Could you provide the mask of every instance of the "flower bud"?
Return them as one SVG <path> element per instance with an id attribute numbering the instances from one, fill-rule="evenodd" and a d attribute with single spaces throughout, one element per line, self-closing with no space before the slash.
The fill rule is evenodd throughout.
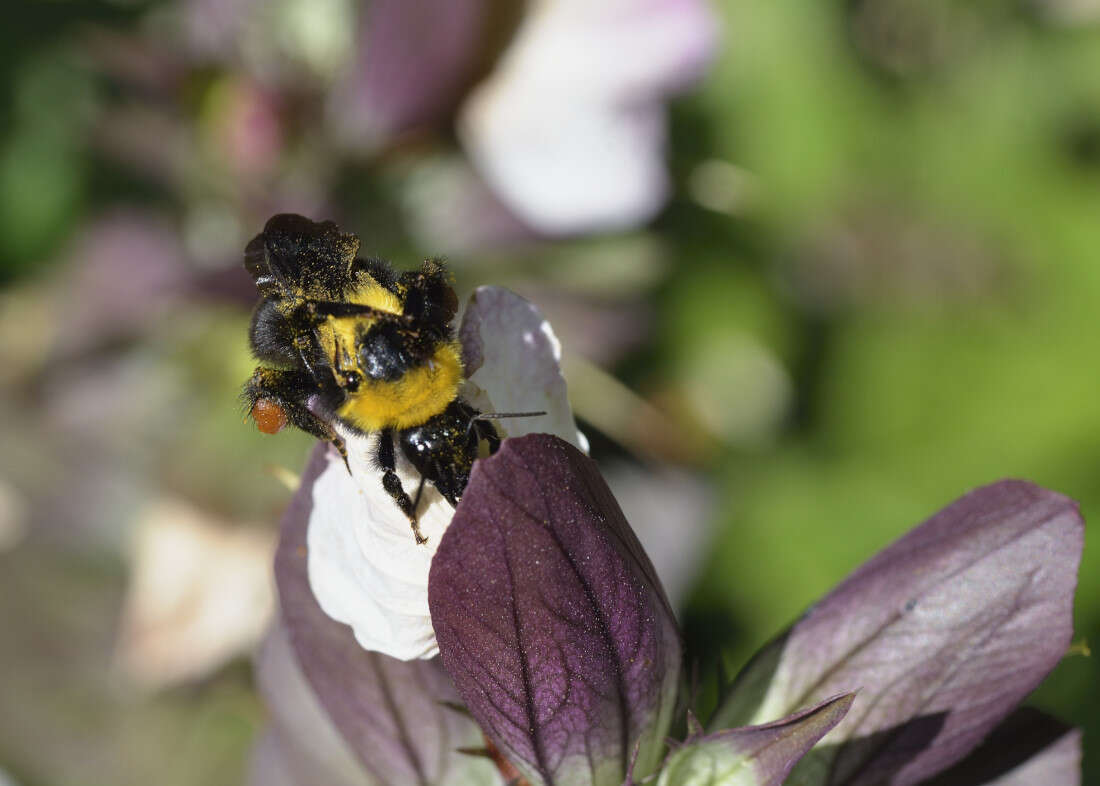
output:
<path id="1" fill-rule="evenodd" d="M 670 754 L 657 781 L 657 786 L 781 786 L 796 763 L 818 740 L 841 721 L 852 705 L 854 693 L 830 699 L 817 706 L 766 725 L 726 730 L 714 734 L 695 736 Z"/>

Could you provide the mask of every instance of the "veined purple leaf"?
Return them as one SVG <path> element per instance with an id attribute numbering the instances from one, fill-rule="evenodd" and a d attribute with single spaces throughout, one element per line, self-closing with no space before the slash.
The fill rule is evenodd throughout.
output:
<path id="1" fill-rule="evenodd" d="M 652 567 L 591 460 L 562 440 L 543 433 L 507 440 L 495 456 L 480 461 L 434 558 L 429 579 L 429 603 L 443 661 L 471 712 L 502 751 L 533 784 L 620 786 L 636 748 L 635 776 L 640 779 L 655 770 L 674 707 L 682 648 L 674 619 Z"/>
<path id="2" fill-rule="evenodd" d="M 669 755 L 657 781 L 657 786 L 781 786 L 794 765 L 819 739 L 840 722 L 851 706 L 854 694 L 832 698 L 817 706 L 765 725 L 727 730 L 689 740 Z"/>
<path id="3" fill-rule="evenodd" d="M 380 780 L 367 770 L 327 714 L 303 674 L 293 650 L 287 629 L 281 621 L 274 624 L 256 653 L 255 670 L 257 685 L 268 711 L 269 721 L 262 739 L 254 745 L 246 786 L 382 786 Z"/>
<path id="4" fill-rule="evenodd" d="M 792 784 L 915 784 L 956 763 L 984 739 L 1058 662 L 1071 642 L 1073 597 L 1083 540 L 1083 522 L 1073 500 L 1023 481 L 1004 481 L 981 488 L 953 503 L 863 565 L 748 665 L 730 698 L 715 715 L 710 728 L 741 722 L 756 707 L 751 722 L 765 721 L 843 690 L 861 690 L 851 712 L 814 753 L 804 758 L 792 775 Z"/>
<path id="5" fill-rule="evenodd" d="M 997 727 L 985 741 L 968 756 L 949 770 L 927 781 L 923 786 L 1033 786 L 1040 783 L 1049 786 L 1079 786 L 1081 779 L 1081 732 L 1037 710 L 1025 707 L 1016 711 Z"/>
<path id="6" fill-rule="evenodd" d="M 444 783 L 454 786 L 501 783 L 490 762 L 458 753 L 458 748 L 482 746 L 484 738 L 473 720 L 440 704 L 459 700 L 453 686 L 437 660 L 402 661 L 361 648 L 348 627 L 326 616 L 315 600 L 307 578 L 306 533 L 314 482 L 326 464 L 327 445 L 319 445 L 314 451 L 299 488 L 284 518 L 275 567 L 282 613 L 294 654 L 317 699 L 367 770 L 378 782 L 393 786 L 429 786 Z"/>

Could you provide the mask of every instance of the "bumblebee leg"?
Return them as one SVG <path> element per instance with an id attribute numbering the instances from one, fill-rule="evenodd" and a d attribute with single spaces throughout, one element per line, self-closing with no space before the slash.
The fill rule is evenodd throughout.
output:
<path id="1" fill-rule="evenodd" d="M 344 441 L 329 424 L 309 410 L 306 404 L 310 396 L 315 394 L 316 383 L 312 375 L 296 369 L 276 369 L 260 366 L 254 372 L 242 391 L 242 399 L 249 414 L 255 419 L 263 405 L 275 404 L 285 417 L 286 421 L 303 431 L 323 440 L 331 442 L 343 459 L 346 467 L 351 472 Z M 281 426 L 277 425 L 273 430 L 277 431 Z"/>
<path id="2" fill-rule="evenodd" d="M 377 454 L 377 460 L 383 474 L 382 480 L 383 486 L 386 491 L 409 520 L 417 543 L 422 544 L 427 542 L 427 538 L 422 535 L 416 516 L 416 506 L 405 491 L 399 477 L 396 472 L 396 460 L 393 430 L 385 429 L 380 433 Z M 417 496 L 419 502 L 420 491 Z M 423 483 L 423 477 L 421 483 L 421 490 Z"/>
<path id="3" fill-rule="evenodd" d="M 475 431 L 479 440 L 483 440 L 488 443 L 490 455 L 495 454 L 501 445 L 501 440 L 496 429 L 490 420 L 479 419 L 475 421 Z"/>
<path id="4" fill-rule="evenodd" d="M 314 349 L 312 342 L 307 338 L 303 336 L 294 336 L 293 343 L 303 367 L 314 382 L 314 387 L 322 387 L 317 371 L 311 363 L 307 355 L 307 349 L 312 353 Z"/>
<path id="5" fill-rule="evenodd" d="M 456 479 L 453 472 L 445 472 L 438 462 L 433 462 L 433 472 L 435 477 L 439 479 L 436 483 L 436 488 L 452 507 L 457 507 L 458 502 L 462 491 L 468 478 L 468 466 L 461 480 Z"/>
<path id="6" fill-rule="evenodd" d="M 413 509 L 418 510 L 426 480 L 425 476 L 421 475 L 415 496 L 413 498 Z"/>
<path id="7" fill-rule="evenodd" d="M 353 474 L 350 467 L 345 441 L 333 431 L 333 435 L 329 440 L 342 458 L 349 475 Z"/>

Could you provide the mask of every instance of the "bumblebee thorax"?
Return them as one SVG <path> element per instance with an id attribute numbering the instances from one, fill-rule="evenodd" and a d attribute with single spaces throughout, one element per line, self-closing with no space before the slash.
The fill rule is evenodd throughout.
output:
<path id="1" fill-rule="evenodd" d="M 394 380 L 374 379 L 360 372 L 353 391 L 348 385 L 346 399 L 336 412 L 339 418 L 354 429 L 365 432 L 390 428 L 403 429 L 422 424 L 442 412 L 457 398 L 463 375 L 459 345 L 454 341 L 439 343 L 428 360 L 408 368 Z"/>

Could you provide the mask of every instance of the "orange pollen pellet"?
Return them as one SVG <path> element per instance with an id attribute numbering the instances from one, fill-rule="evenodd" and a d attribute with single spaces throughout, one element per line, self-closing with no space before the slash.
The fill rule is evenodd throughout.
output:
<path id="1" fill-rule="evenodd" d="M 251 415 L 260 431 L 267 434 L 276 434 L 286 426 L 288 421 L 286 412 L 278 403 L 270 399 L 261 398 L 256 400 L 251 411 Z"/>

